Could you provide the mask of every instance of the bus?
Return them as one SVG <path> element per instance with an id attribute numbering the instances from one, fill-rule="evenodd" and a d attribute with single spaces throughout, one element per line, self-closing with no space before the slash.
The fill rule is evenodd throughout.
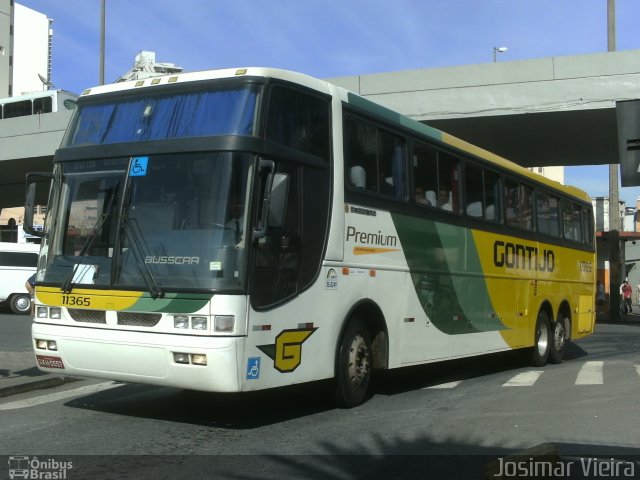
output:
<path id="1" fill-rule="evenodd" d="M 493 154 L 410 119 L 327 82 L 298 73 L 268 68 L 242 68 L 177 74 L 92 88 L 82 93 L 60 149 L 55 152 L 53 173 L 32 173 L 27 180 L 26 212 L 31 212 L 38 181 L 50 179 L 48 209 L 43 234 L 35 287 L 36 311 L 32 334 L 38 366 L 48 372 L 215 392 L 246 392 L 332 378 L 338 403 L 349 408 L 367 400 L 375 371 L 516 349 L 527 349 L 534 365 L 561 361 L 567 340 L 580 338 L 594 331 L 594 223 L 590 199 L 583 191 L 548 180 Z"/>

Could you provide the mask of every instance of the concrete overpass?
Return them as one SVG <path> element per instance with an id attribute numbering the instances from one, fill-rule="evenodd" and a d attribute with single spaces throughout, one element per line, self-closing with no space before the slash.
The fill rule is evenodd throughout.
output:
<path id="1" fill-rule="evenodd" d="M 335 83 L 392 109 L 501 155 L 524 166 L 607 164 L 618 162 L 617 130 L 615 105 L 617 101 L 640 98 L 640 50 L 627 51 L 453 67 L 414 70 L 329 79 Z"/>
<path id="2" fill-rule="evenodd" d="M 618 162 L 616 114 L 616 101 L 640 99 L 640 50 L 442 68 L 424 69 L 328 79 L 335 83 L 415 119 L 436 127 L 526 166 L 605 164 Z M 21 205 L 24 197 L 24 176 L 29 171 L 50 171 L 53 153 L 60 143 L 71 112 L 61 107 L 56 113 L 0 120 L 0 207 Z"/>

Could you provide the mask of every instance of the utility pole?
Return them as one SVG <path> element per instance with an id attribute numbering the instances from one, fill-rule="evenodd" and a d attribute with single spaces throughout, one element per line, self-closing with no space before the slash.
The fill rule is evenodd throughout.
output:
<path id="1" fill-rule="evenodd" d="M 105 4 L 106 0 L 101 0 L 101 19 L 100 42 L 100 53 L 99 80 L 99 84 L 104 86 L 105 70 L 105 28 L 106 6 Z"/>
<path id="2" fill-rule="evenodd" d="M 610 282 L 609 288 L 610 298 L 610 318 L 616 320 L 620 318 L 620 301 L 619 288 L 622 279 L 621 270 L 621 258 L 619 234 L 620 226 L 619 196 L 618 181 L 618 163 L 610 163 L 609 168 L 609 248 Z M 608 52 L 614 52 L 616 49 L 616 31 L 615 8 L 615 0 L 607 0 L 607 34 Z"/>

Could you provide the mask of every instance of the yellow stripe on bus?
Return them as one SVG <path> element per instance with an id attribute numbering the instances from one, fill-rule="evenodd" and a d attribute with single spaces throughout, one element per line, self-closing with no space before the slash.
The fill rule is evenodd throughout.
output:
<path id="1" fill-rule="evenodd" d="M 84 308 L 106 310 L 124 310 L 133 306 L 142 296 L 143 292 L 111 290 L 73 289 L 71 293 L 64 293 L 61 289 L 48 287 L 36 287 L 36 297 L 39 301 L 48 305 L 61 306 L 71 308 Z"/>

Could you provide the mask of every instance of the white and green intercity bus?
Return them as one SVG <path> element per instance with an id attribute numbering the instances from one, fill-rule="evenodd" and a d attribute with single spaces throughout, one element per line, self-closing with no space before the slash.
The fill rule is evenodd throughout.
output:
<path id="1" fill-rule="evenodd" d="M 374 371 L 515 349 L 528 349 L 535 365 L 561 361 L 566 342 L 591 333 L 594 328 L 594 224 L 589 196 L 577 189 L 560 185 L 505 160 L 324 81 L 292 72 L 259 67 L 180 74 L 96 87 L 82 93 L 62 145 L 55 153 L 53 172 L 28 176 L 27 213 L 42 194 L 42 177 L 50 179 L 48 210 L 43 237 L 37 274 L 36 315 L 32 333 L 37 363 L 43 371 L 214 392 L 244 392 L 333 378 L 339 404 L 353 407 L 366 399 Z"/>

